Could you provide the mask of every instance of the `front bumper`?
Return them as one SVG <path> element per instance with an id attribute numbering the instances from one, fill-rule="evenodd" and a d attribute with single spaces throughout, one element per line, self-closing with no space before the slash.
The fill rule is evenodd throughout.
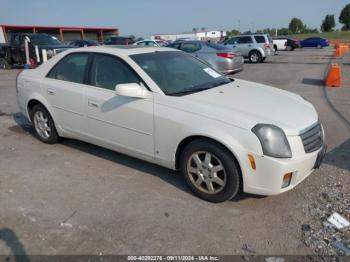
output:
<path id="1" fill-rule="evenodd" d="M 244 187 L 243 192 L 261 195 L 276 195 L 291 190 L 305 179 L 316 169 L 321 165 L 326 152 L 326 148 L 324 145 L 322 148 L 312 153 L 306 154 L 298 158 L 286 159 L 281 159 L 257 155 L 253 155 L 256 165 L 256 170 L 253 170 L 250 165 L 245 166 L 245 170 L 243 172 Z M 289 185 L 284 188 L 282 187 L 284 175 L 289 173 L 292 173 L 292 177 Z"/>

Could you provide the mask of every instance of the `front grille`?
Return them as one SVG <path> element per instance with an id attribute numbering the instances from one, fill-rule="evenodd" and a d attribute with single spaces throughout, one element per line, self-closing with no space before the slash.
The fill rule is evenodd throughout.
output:
<path id="1" fill-rule="evenodd" d="M 315 151 L 321 148 L 323 144 L 323 134 L 321 124 L 318 123 L 318 124 L 313 127 L 299 136 L 301 137 L 304 147 L 306 153 L 310 153 Z"/>

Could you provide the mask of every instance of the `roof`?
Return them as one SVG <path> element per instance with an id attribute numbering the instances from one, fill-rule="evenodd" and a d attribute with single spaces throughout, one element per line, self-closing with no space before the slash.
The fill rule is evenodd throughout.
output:
<path id="1" fill-rule="evenodd" d="M 74 52 L 82 52 L 86 51 L 93 52 L 97 52 L 121 55 L 126 55 L 126 56 L 138 54 L 157 52 L 174 51 L 178 51 L 179 53 L 179 50 L 171 48 L 161 47 L 147 47 L 132 45 L 125 46 L 119 45 L 112 45 L 108 46 L 101 46 L 87 47 L 74 49 L 70 49 L 64 52 L 61 52 L 67 54 L 67 51 L 71 53 Z"/>
<path id="2" fill-rule="evenodd" d="M 24 25 L 16 25 L 0 24 L 0 27 L 16 28 L 23 29 L 28 29 L 32 28 L 41 29 L 57 29 L 76 30 L 83 30 L 81 29 L 88 30 L 108 30 L 113 31 L 118 29 L 119 28 L 103 27 L 80 27 L 62 26 L 46 26 L 30 25 L 32 26 Z"/>

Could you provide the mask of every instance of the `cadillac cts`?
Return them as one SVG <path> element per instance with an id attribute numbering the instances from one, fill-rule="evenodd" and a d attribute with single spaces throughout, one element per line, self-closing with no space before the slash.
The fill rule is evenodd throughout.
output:
<path id="1" fill-rule="evenodd" d="M 319 122 L 317 113 L 311 104 L 298 95 L 260 84 L 229 78 L 220 74 L 204 63 L 190 55 L 174 49 L 127 46 L 128 47 L 90 47 L 66 51 L 56 56 L 36 69 L 23 71 L 17 78 L 17 97 L 20 109 L 32 122 L 37 136 L 42 142 L 52 144 L 58 142 L 61 137 L 77 139 L 104 147 L 172 169 L 180 171 L 192 191 L 203 199 L 213 202 L 221 202 L 235 197 L 240 191 L 264 195 L 275 195 L 292 189 L 319 167 L 325 153 L 323 128 Z"/>

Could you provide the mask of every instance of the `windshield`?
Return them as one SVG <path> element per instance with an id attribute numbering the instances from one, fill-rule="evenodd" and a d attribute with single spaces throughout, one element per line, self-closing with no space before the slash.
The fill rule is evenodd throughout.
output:
<path id="1" fill-rule="evenodd" d="M 159 52 L 140 54 L 130 56 L 156 83 L 166 95 L 183 95 L 208 89 L 231 82 L 231 79 L 222 75 L 194 57 L 186 53 L 174 51 L 167 51 L 163 52 Z"/>
<path id="2" fill-rule="evenodd" d="M 57 39 L 51 36 L 47 35 L 34 35 L 30 37 L 31 43 L 34 45 L 63 45 Z"/>

